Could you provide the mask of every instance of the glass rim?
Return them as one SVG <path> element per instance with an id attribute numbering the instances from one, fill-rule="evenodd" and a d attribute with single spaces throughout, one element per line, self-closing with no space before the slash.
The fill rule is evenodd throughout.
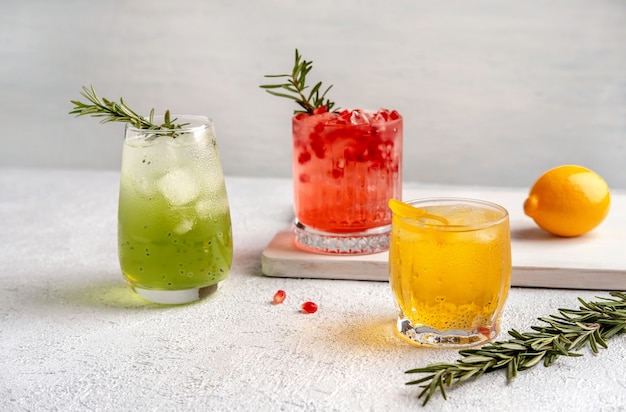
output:
<path id="1" fill-rule="evenodd" d="M 454 231 L 458 232 L 479 230 L 499 225 L 510 217 L 507 209 L 496 203 L 485 200 L 465 197 L 426 197 L 408 200 L 403 202 L 419 208 L 423 204 L 427 204 L 428 206 L 439 205 L 470 204 L 479 205 L 501 213 L 499 217 L 484 222 L 472 224 L 458 224 L 454 225 L 437 222 L 433 219 L 429 219 L 428 223 L 420 220 L 422 219 L 414 219 L 400 216 L 392 211 L 393 216 L 399 218 L 404 222 L 412 226 L 419 228 L 446 231 Z"/>
<path id="2" fill-rule="evenodd" d="M 213 126 L 213 120 L 207 116 L 203 115 L 175 114 L 171 114 L 170 117 L 173 122 L 184 123 L 191 123 L 180 128 L 174 129 L 171 128 L 154 130 L 150 129 L 139 128 L 129 123 L 126 124 L 126 131 L 137 133 L 144 133 L 148 132 L 151 134 L 168 134 L 174 132 L 172 131 L 187 133 L 204 130 Z M 152 116 L 155 119 L 164 119 L 164 114 Z M 148 116 L 144 116 L 144 119 L 148 119 Z"/>
<path id="3" fill-rule="evenodd" d="M 332 124 L 323 123 L 327 127 L 344 127 L 348 126 L 361 127 L 368 126 L 385 124 L 386 125 L 404 121 L 403 120 L 403 116 L 398 112 L 399 117 L 395 119 L 391 119 L 384 121 L 375 121 L 370 123 L 354 124 L 350 123 L 340 124 L 330 123 Z M 320 116 L 331 113 L 339 114 L 339 112 L 326 112 L 318 115 L 314 114 L 302 113 L 295 113 L 292 117 L 292 121 L 302 122 L 311 117 L 316 116 Z M 360 110 L 366 113 L 372 114 L 377 112 L 381 109 L 356 109 L 347 109 L 350 110 Z M 304 114 L 308 114 L 308 116 L 304 118 L 298 117 Z"/>

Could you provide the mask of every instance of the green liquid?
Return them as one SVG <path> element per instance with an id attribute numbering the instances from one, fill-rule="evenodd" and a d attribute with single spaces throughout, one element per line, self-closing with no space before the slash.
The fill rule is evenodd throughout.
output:
<path id="1" fill-rule="evenodd" d="M 219 203 L 223 207 L 214 207 L 220 212 L 200 213 L 196 210 L 197 203 L 174 208 L 160 194 L 156 193 L 149 197 L 138 196 L 122 184 L 120 195 L 118 223 L 119 259 L 124 276 L 132 285 L 146 289 L 177 290 L 205 287 L 215 284 L 227 277 L 232 261 L 232 238 L 229 208 L 222 205 L 227 202 L 223 193 L 224 199 Z M 200 200 L 207 202 L 217 200 L 209 198 Z"/>

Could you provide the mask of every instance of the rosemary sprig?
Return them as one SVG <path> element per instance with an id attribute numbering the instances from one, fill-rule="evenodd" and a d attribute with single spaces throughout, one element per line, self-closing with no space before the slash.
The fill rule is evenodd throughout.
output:
<path id="1" fill-rule="evenodd" d="M 469 349 L 458 351 L 462 358 L 453 363 L 438 363 L 406 371 L 407 374 L 424 373 L 429 375 L 406 383 L 408 385 L 422 384 L 418 399 L 424 397 L 424 406 L 438 390 L 446 400 L 446 387 L 477 379 L 483 374 L 506 368 L 507 381 L 514 379 L 518 372 L 526 370 L 542 362 L 547 368 L 560 356 L 578 357 L 583 355 L 575 352 L 588 345 L 593 353 L 598 353 L 600 347 L 607 348 L 607 340 L 617 334 L 626 333 L 626 292 L 610 292 L 611 298 L 600 297 L 598 302 L 587 302 L 582 299 L 578 299 L 582 305 L 577 310 L 569 309 L 559 309 L 559 315 L 551 315 L 547 318 L 537 318 L 546 325 L 538 326 L 531 326 L 532 332 L 520 333 L 514 329 L 508 332 L 512 339 L 505 341 L 497 341 L 476 349 Z"/>
<path id="2" fill-rule="evenodd" d="M 78 116 L 91 115 L 89 116 L 102 118 L 100 123 L 117 122 L 123 122 L 131 124 L 138 129 L 155 130 L 166 130 L 179 129 L 187 124 L 176 124 L 176 118 L 172 119 L 169 110 L 166 110 L 164 114 L 164 122 L 161 124 L 154 124 L 154 109 L 151 109 L 149 117 L 140 116 L 127 105 L 121 97 L 118 103 L 98 96 L 92 84 L 89 88 L 83 85 L 81 95 L 87 99 L 89 103 L 85 103 L 75 100 L 70 101 L 76 107 L 68 113 Z"/>
<path id="3" fill-rule="evenodd" d="M 305 110 L 294 110 L 294 114 L 301 113 L 308 113 L 313 114 L 316 109 L 324 106 L 329 113 L 336 103 L 326 98 L 326 95 L 333 85 L 328 86 L 324 92 L 320 94 L 323 82 L 319 82 L 308 91 L 308 95 L 304 92 L 310 87 L 306 85 L 306 77 L 312 69 L 313 61 L 303 60 L 297 48 L 295 51 L 295 62 L 291 74 L 265 75 L 266 78 L 287 78 L 285 83 L 261 85 L 260 87 L 264 89 L 269 93 L 276 96 L 292 99 Z M 278 91 L 275 89 L 281 89 L 285 91 Z"/>

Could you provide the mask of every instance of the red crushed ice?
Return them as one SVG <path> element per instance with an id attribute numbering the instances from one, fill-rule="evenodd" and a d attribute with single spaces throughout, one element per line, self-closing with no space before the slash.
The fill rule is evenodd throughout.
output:
<path id="1" fill-rule="evenodd" d="M 399 119 L 401 115 L 395 110 L 390 110 L 382 108 L 376 111 L 358 109 L 350 110 L 345 109 L 339 112 L 328 112 L 325 107 L 319 107 L 313 115 L 306 113 L 301 113 L 295 116 L 296 120 L 306 121 L 313 130 L 308 136 L 308 142 L 295 142 L 299 152 L 297 160 L 300 165 L 311 161 L 314 155 L 316 159 L 324 159 L 326 155 L 326 145 L 330 135 L 325 132 L 327 126 L 358 125 L 366 125 L 383 123 Z M 392 157 L 393 147 L 393 142 L 386 142 L 383 146 L 379 146 L 380 142 L 367 139 L 356 146 L 347 146 L 344 151 L 344 161 L 364 162 L 369 161 L 373 162 L 371 166 L 376 169 L 390 167 L 397 171 L 397 165 L 389 164 L 388 159 Z M 334 130 L 346 137 L 353 133 L 355 139 L 361 140 L 368 135 L 374 136 L 379 131 L 375 126 L 369 131 L 362 128 L 352 129 L 348 127 Z M 341 178 L 345 172 L 340 168 L 332 170 L 332 177 L 336 179 Z M 307 175 L 300 175 L 299 180 L 303 183 L 307 183 L 311 178 Z"/>
<path id="2" fill-rule="evenodd" d="M 333 119 L 327 120 L 327 124 L 353 124 L 357 125 L 362 124 L 368 124 L 381 122 L 385 122 L 398 119 L 400 116 L 396 110 L 390 110 L 382 108 L 375 112 L 358 109 L 350 110 L 345 109 L 339 112 L 337 116 Z"/>

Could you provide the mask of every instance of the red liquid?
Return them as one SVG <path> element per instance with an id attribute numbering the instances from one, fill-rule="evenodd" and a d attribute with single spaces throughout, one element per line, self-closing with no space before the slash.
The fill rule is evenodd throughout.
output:
<path id="1" fill-rule="evenodd" d="M 308 114 L 299 114 L 293 117 L 293 159 L 294 207 L 297 220 L 309 228 L 332 233 L 353 233 L 391 224 L 391 212 L 386 204 L 390 198 L 401 199 L 402 117 L 396 112 L 382 109 L 377 113 L 357 110 L 338 113 Z M 371 123 L 352 124 L 351 118 L 358 122 L 366 112 L 372 117 Z"/>

